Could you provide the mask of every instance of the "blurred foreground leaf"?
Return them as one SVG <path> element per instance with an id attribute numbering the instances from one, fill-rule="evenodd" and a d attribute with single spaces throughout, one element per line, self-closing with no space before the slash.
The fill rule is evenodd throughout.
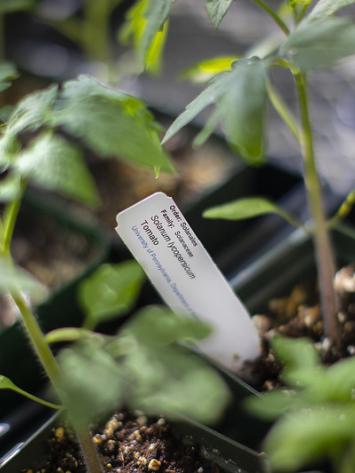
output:
<path id="1" fill-rule="evenodd" d="M 199 358 L 191 353 L 185 353 L 176 347 L 166 346 L 157 350 L 147 349 L 142 347 L 131 354 L 127 359 L 126 366 L 134 388 L 130 402 L 136 407 L 151 415 L 166 415 L 170 418 L 177 419 L 181 416 L 187 416 L 205 423 L 214 423 L 222 413 L 229 398 L 228 390 L 224 382 L 217 373 Z"/>
<path id="2" fill-rule="evenodd" d="M 102 349 L 100 344 L 94 341 L 86 341 L 77 344 L 72 348 L 65 349 L 60 353 L 59 360 L 63 372 L 62 387 L 66 406 L 71 414 L 71 420 L 75 423 L 78 428 L 85 428 L 90 422 L 100 420 L 101 416 L 105 415 L 118 406 L 124 394 L 124 388 L 120 374 L 119 366 L 115 363 L 111 356 Z"/>
<path id="3" fill-rule="evenodd" d="M 125 314 L 132 308 L 138 296 L 144 280 L 144 274 L 140 266 L 134 261 L 127 261 L 119 264 L 105 264 L 101 266 L 91 275 L 82 282 L 79 289 L 79 301 L 85 312 L 86 316 L 85 326 L 92 328 L 100 323 Z"/>
<path id="4" fill-rule="evenodd" d="M 196 341 L 208 337 L 211 333 L 211 328 L 205 323 L 190 317 L 176 314 L 167 309 L 155 306 L 150 306 L 139 311 L 131 321 L 125 325 L 124 333 L 134 337 L 139 343 L 149 347 L 157 347 L 169 345 L 176 342 Z"/>
<path id="5" fill-rule="evenodd" d="M 354 433 L 355 411 L 354 407 L 339 408 L 337 407 L 316 407 L 297 411 L 287 415 L 272 429 L 267 439 L 265 447 L 270 459 L 272 465 L 276 470 L 287 471 L 295 471 L 306 464 L 313 463 L 324 457 L 325 452 L 330 458 L 341 450 L 349 439 L 354 439 Z"/>

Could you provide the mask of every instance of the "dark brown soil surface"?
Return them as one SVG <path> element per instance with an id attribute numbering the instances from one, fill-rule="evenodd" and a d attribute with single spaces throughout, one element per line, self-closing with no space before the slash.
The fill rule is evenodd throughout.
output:
<path id="1" fill-rule="evenodd" d="M 73 279 L 85 270 L 89 263 L 95 260 L 99 256 L 100 248 L 84 234 L 69 230 L 53 217 L 25 210 L 20 216 L 16 226 L 12 246 L 12 253 L 17 264 L 24 268 L 46 287 L 52 290 L 57 288 Z M 13 324 L 18 316 L 18 311 L 11 298 L 3 295 L 0 299 L 0 331 Z"/>
<path id="2" fill-rule="evenodd" d="M 116 413 L 93 437 L 93 443 L 97 446 L 105 473 L 152 473 L 156 472 L 167 473 L 219 473 L 219 468 L 208 462 L 201 457 L 198 449 L 192 446 L 186 446 L 173 435 L 171 426 L 162 418 L 151 420 L 138 411 L 135 416 L 124 413 Z M 38 469 L 27 469 L 24 473 L 85 473 L 86 469 L 81 459 L 76 443 L 63 427 L 57 427 L 52 432 L 49 442 L 48 457 L 45 464 Z"/>
<path id="3" fill-rule="evenodd" d="M 98 254 L 99 250 L 84 234 L 69 230 L 53 217 L 48 217 L 43 214 L 36 214 L 32 212 L 24 212 L 20 217 L 15 231 L 12 248 L 13 255 L 16 262 L 27 270 L 46 286 L 53 289 L 70 280 L 82 272 L 89 262 L 93 260 Z"/>
<path id="4" fill-rule="evenodd" d="M 263 354 L 258 360 L 247 367 L 242 376 L 258 390 L 267 391 L 274 389 L 282 385 L 280 378 L 282 366 L 276 359 L 269 343 L 276 334 L 288 337 L 307 337 L 313 340 L 324 364 L 331 364 L 341 359 L 355 354 L 355 274 L 354 267 L 350 266 L 340 269 L 335 278 L 335 286 L 340 302 L 340 309 L 337 315 L 341 336 L 341 346 L 336 348 L 324 334 L 324 325 L 319 304 L 315 302 L 318 300 L 315 284 L 306 285 L 302 284 L 296 285 L 288 295 L 282 298 L 274 299 L 269 302 L 268 309 L 264 314 L 257 314 L 253 316 L 253 320 L 262 338 Z"/>
<path id="5" fill-rule="evenodd" d="M 116 225 L 116 214 L 155 192 L 162 191 L 173 197 L 179 205 L 187 205 L 192 202 L 227 178 L 233 167 L 238 165 L 237 158 L 232 158 L 224 146 L 212 140 L 200 148 L 194 150 L 191 146 L 192 133 L 188 131 L 183 131 L 168 143 L 168 150 L 176 167 L 177 173 L 173 175 L 162 173 L 157 179 L 151 170 L 142 168 L 124 163 L 116 159 L 101 159 L 97 157 L 91 157 L 89 161 L 90 170 L 95 180 L 102 203 L 95 213 L 101 223 L 109 230 L 113 230 Z M 81 216 L 90 214 L 88 210 L 71 202 L 72 209 Z"/>

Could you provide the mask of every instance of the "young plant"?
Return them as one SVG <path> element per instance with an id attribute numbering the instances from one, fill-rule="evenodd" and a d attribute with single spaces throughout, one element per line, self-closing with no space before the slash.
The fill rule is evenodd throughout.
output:
<path id="1" fill-rule="evenodd" d="M 78 298 L 85 315 L 83 328 L 66 328 L 54 330 L 46 335 L 48 343 L 77 342 L 60 353 L 59 358 L 63 370 L 66 389 L 70 393 L 68 409 L 73 411 L 75 420 L 86 424 L 96 421 L 105 414 L 121 406 L 131 409 L 139 409 L 150 415 L 164 415 L 172 419 L 188 417 L 207 423 L 213 423 L 222 412 L 229 397 L 225 384 L 212 368 L 199 357 L 183 346 L 208 337 L 212 331 L 205 323 L 174 313 L 165 308 L 157 306 L 146 306 L 128 319 L 116 335 L 110 336 L 92 331 L 102 322 L 126 315 L 133 307 L 144 278 L 142 269 L 133 260 L 117 264 L 104 264 L 80 284 Z"/>
<path id="2" fill-rule="evenodd" d="M 232 147 L 248 162 L 255 165 L 263 162 L 265 149 L 264 136 L 266 106 L 268 98 L 299 144 L 303 162 L 305 183 L 312 226 L 318 272 L 320 299 L 326 334 L 336 347 L 341 341 L 337 321 L 338 302 L 333 286 L 335 263 L 323 202 L 315 155 L 308 94 L 308 76 L 313 70 L 331 66 L 338 60 L 355 53 L 355 25 L 351 19 L 345 16 L 339 17 L 334 15 L 342 8 L 354 3 L 354 0 L 288 0 L 279 11 L 263 0 L 254 0 L 255 4 L 265 12 L 281 32 L 277 41 L 266 42 L 262 47 L 255 46 L 250 56 L 230 58 L 218 58 L 202 62 L 186 74 L 198 80 L 209 78 L 210 82 L 206 89 L 194 100 L 169 128 L 162 143 L 167 141 L 209 105 L 216 105 L 206 125 L 194 141 L 198 146 L 207 140 L 217 125 L 221 122 L 225 134 Z M 273 212 L 285 217 L 289 222 L 296 223 L 296 218 L 287 215 L 273 203 L 264 199 L 254 198 L 230 203 L 208 210 L 204 214 L 206 218 L 238 219 Z M 299 105 L 299 121 L 293 114 L 272 84 L 268 74 L 271 69 L 286 69 L 293 76 Z M 232 4 L 231 0 L 207 0 L 206 5 L 211 21 L 217 27 Z M 164 2 L 165 8 L 160 10 L 160 23 L 155 20 L 153 31 L 157 32 L 167 18 L 172 2 Z M 153 33 L 147 26 L 140 43 L 141 52 L 146 50 Z"/>
<path id="3" fill-rule="evenodd" d="M 354 453 L 355 435 L 353 427 L 355 419 L 355 404 L 354 400 L 355 380 L 355 358 L 350 358 L 340 361 L 329 367 L 322 365 L 318 354 L 312 343 L 306 339 L 288 339 L 277 337 L 271 343 L 278 360 L 283 364 L 282 379 L 287 387 L 247 399 L 247 408 L 259 417 L 268 421 L 276 421 L 265 441 L 265 449 L 268 454 L 272 467 L 277 471 L 299 471 L 300 468 L 326 460 L 330 462 L 337 473 L 352 473 L 355 469 L 355 457 Z"/>
<path id="4" fill-rule="evenodd" d="M 110 336 L 89 330 L 102 322 L 125 315 L 133 308 L 144 278 L 141 268 L 133 260 L 114 265 L 106 264 L 99 268 L 79 286 L 79 300 L 86 316 L 82 328 L 70 327 L 54 330 L 45 336 L 46 345 L 65 342 L 73 344 L 60 352 L 58 358 L 60 369 L 59 392 L 66 413 L 81 443 L 89 471 L 100 472 L 88 430 L 88 426 L 99 422 L 112 411 L 121 407 L 142 410 L 149 415 L 163 415 L 173 420 L 183 420 L 187 417 L 205 423 L 214 423 L 223 411 L 229 398 L 229 393 L 224 382 L 209 364 L 183 346 L 208 337 L 212 331 L 205 323 L 179 315 L 159 306 L 150 306 L 141 310 L 127 321 L 117 335 Z M 22 390 L 6 378 L 0 376 L 0 389 L 10 389 L 48 407 L 58 409 L 62 407 L 36 397 Z"/>
<path id="5" fill-rule="evenodd" d="M 160 147 L 158 136 L 159 128 L 142 102 L 119 91 L 112 90 L 88 77 L 81 77 L 77 80 L 66 82 L 61 89 L 54 85 L 45 90 L 30 95 L 19 102 L 2 131 L 0 142 L 0 164 L 3 178 L 0 182 L 0 197 L 4 210 L 0 220 L 0 293 L 11 295 L 21 314 L 23 325 L 34 350 L 46 373 L 56 394 L 63 404 L 67 406 L 69 397 L 63 383 L 63 374 L 47 342 L 30 305 L 24 295 L 24 291 L 34 295 L 37 303 L 44 294 L 43 288 L 24 271 L 16 266 L 11 254 L 11 243 L 23 195 L 29 182 L 53 190 L 92 206 L 98 205 L 99 201 L 94 182 L 87 169 L 80 148 L 70 141 L 70 137 L 84 144 L 104 158 L 112 156 L 140 165 L 169 172 L 173 169 L 168 157 Z M 101 468 L 90 438 L 87 426 L 75 422 L 75 416 L 68 411 L 84 456 L 89 473 L 99 473 Z M 9 380 L 2 378 L 2 387 L 13 388 Z"/>

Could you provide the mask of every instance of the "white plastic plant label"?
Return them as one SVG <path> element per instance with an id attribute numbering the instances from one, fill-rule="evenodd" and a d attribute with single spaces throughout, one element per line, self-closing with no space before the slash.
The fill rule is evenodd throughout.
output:
<path id="1" fill-rule="evenodd" d="M 173 199 L 159 191 L 118 214 L 116 231 L 144 270 L 166 304 L 175 312 L 188 314 L 208 322 L 214 329 L 212 335 L 198 345 L 198 349 L 225 367 L 236 372 L 246 360 L 254 360 L 260 353 L 260 339 L 247 311 L 186 221 Z"/>

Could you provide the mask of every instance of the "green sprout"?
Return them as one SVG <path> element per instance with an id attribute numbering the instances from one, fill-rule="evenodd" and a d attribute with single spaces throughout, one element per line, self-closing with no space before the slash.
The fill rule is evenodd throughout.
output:
<path id="1" fill-rule="evenodd" d="M 282 377 L 285 387 L 247 400 L 246 407 L 253 413 L 264 420 L 276 422 L 266 438 L 264 445 L 272 466 L 276 471 L 291 472 L 314 463 L 328 460 L 337 473 L 349 473 L 354 471 L 355 465 L 354 447 L 355 443 L 355 435 L 353 427 L 355 419 L 355 358 L 350 358 L 339 361 L 329 367 L 322 365 L 318 354 L 312 343 L 306 339 L 293 340 L 276 336 L 272 343 L 272 348 L 283 366 Z"/>

